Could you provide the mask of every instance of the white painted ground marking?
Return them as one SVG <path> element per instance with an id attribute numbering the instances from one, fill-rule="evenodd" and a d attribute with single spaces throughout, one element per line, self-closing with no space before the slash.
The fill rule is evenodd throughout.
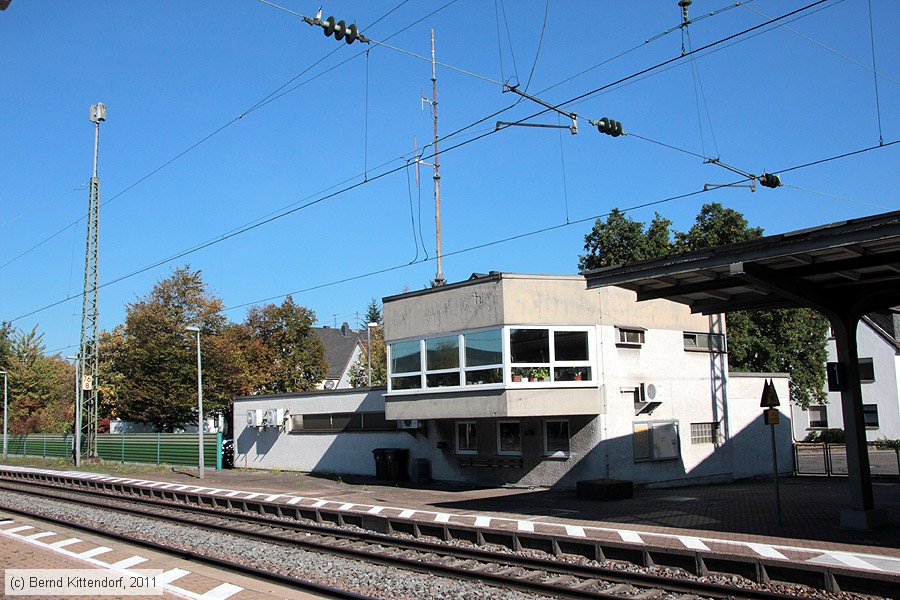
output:
<path id="1" fill-rule="evenodd" d="M 224 495 L 227 497 L 233 497 L 239 494 L 241 492 L 237 491 L 231 491 Z"/>
<path id="2" fill-rule="evenodd" d="M 418 511 L 407 509 L 405 510 L 404 510 L 400 513 L 399 518 L 410 518 Z"/>
<path id="3" fill-rule="evenodd" d="M 257 493 L 250 493 L 243 499 L 250 500 L 248 499 L 253 499 L 262 495 L 263 494 Z"/>
<path id="4" fill-rule="evenodd" d="M 491 522 L 491 518 L 486 516 L 478 516 L 475 520 L 474 526 L 479 527 L 489 527 Z"/>
<path id="5" fill-rule="evenodd" d="M 195 487 L 193 491 L 196 492 L 200 492 L 206 490 L 211 490 L 211 488 L 201 487 Z"/>
<path id="6" fill-rule="evenodd" d="M 296 504 L 303 500 L 303 498 L 301 497 L 292 497 L 287 503 L 287 504 L 292 505 Z"/>
<path id="7" fill-rule="evenodd" d="M 616 530 L 618 534 L 619 534 L 623 541 L 642 544 L 645 543 L 638 532 L 633 531 L 629 530 Z"/>
<path id="8" fill-rule="evenodd" d="M 64 540 L 48 544 L 49 547 L 56 548 L 61 548 L 83 541 L 78 538 L 70 538 Z"/>
<path id="9" fill-rule="evenodd" d="M 768 558 L 771 558 L 783 560 L 787 560 L 787 557 L 770 545 L 746 542 L 745 545 L 752 550 L 761 556 Z"/>
<path id="10" fill-rule="evenodd" d="M 451 515 L 447 513 L 437 513 L 435 517 L 434 521 L 440 523 L 448 523 L 451 517 Z"/>
<path id="11" fill-rule="evenodd" d="M 370 514 L 378 514 L 383 511 L 386 507 L 379 506 L 375 506 L 366 511 Z"/>
<path id="12" fill-rule="evenodd" d="M 530 521 L 519 520 L 517 524 L 518 530 L 528 532 L 534 532 L 534 523 Z"/>
<path id="13" fill-rule="evenodd" d="M 575 537 L 586 537 L 586 535 L 583 527 L 574 525 L 565 525 L 567 535 Z"/>
<path id="14" fill-rule="evenodd" d="M 163 489 L 170 489 L 177 486 L 176 485 L 176 484 L 169 483 L 162 486 L 160 487 Z"/>
<path id="15" fill-rule="evenodd" d="M 31 529 L 34 529 L 34 527 L 29 525 L 25 525 L 21 526 L 15 527 L 14 528 L 2 530 L 6 533 L 15 533 Z"/>
<path id="16" fill-rule="evenodd" d="M 173 568 L 164 572 L 160 574 L 157 578 L 160 584 L 164 586 L 182 577 L 189 574 L 191 572 L 186 570 L 177 568 Z"/>
<path id="17" fill-rule="evenodd" d="M 344 511 L 348 511 L 353 508 L 354 504 L 352 503 L 345 503 L 339 507 L 339 510 Z"/>
<path id="18" fill-rule="evenodd" d="M 882 569 L 850 553 L 835 551 L 826 552 L 827 555 L 848 566 L 856 568 L 860 568 L 870 570 L 882 570 Z"/>
<path id="19" fill-rule="evenodd" d="M 263 500 L 267 502 L 272 502 L 279 498 L 283 496 L 284 495 L 278 494 L 268 496 Z"/>
<path id="20" fill-rule="evenodd" d="M 184 485 L 182 485 L 177 487 L 177 491 L 183 491 L 192 486 Z"/>
<path id="21" fill-rule="evenodd" d="M 325 500 L 318 500 L 311 506 L 314 508 L 318 508 L 323 506 L 329 503 L 329 501 Z"/>
<path id="22" fill-rule="evenodd" d="M 14 520 L 2 520 L 4 521 L 0 521 L 0 525 L 4 525 L 11 524 L 15 522 Z"/>
<path id="23" fill-rule="evenodd" d="M 243 590 L 243 588 L 228 583 L 224 583 L 200 596 L 201 600 L 224 600 Z"/>
<path id="24" fill-rule="evenodd" d="M 688 536 L 678 536 L 678 540 L 687 548 L 695 550 L 706 551 L 710 551 L 709 547 L 700 539 L 696 537 Z"/>
<path id="25" fill-rule="evenodd" d="M 165 482 L 154 482 L 150 484 L 149 483 L 148 487 L 157 487 L 165 485 Z M 204 488 L 200 488 L 198 489 L 202 489 Z"/>
<path id="26" fill-rule="evenodd" d="M 104 546 L 100 546 L 78 554 L 80 556 L 86 558 L 91 558 L 98 555 L 110 552 L 112 549 Z"/>
<path id="27" fill-rule="evenodd" d="M 132 567 L 136 565 L 147 561 L 149 559 L 139 556 L 132 556 L 132 557 L 119 561 L 110 565 L 110 568 L 117 569 L 127 569 Z"/>
<path id="28" fill-rule="evenodd" d="M 35 540 L 43 538 L 57 535 L 56 533 L 52 532 L 42 532 L 40 533 L 34 534 L 27 536 L 26 535 L 27 539 Z"/>

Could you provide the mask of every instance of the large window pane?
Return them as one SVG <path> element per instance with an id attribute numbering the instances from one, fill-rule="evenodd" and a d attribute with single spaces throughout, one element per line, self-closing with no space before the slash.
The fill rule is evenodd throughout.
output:
<path id="1" fill-rule="evenodd" d="M 420 349 L 419 342 L 415 340 L 413 341 L 401 342 L 395 343 L 390 345 L 391 351 L 391 373 L 397 373 L 416 372 L 421 370 L 420 357 Z"/>
<path id="2" fill-rule="evenodd" d="M 554 334 L 554 339 L 555 361 L 588 361 L 588 333 L 585 331 L 556 331 Z"/>
<path id="3" fill-rule="evenodd" d="M 332 413 L 332 429 L 337 431 L 354 430 L 361 430 L 363 427 L 363 418 L 362 413 Z"/>
<path id="4" fill-rule="evenodd" d="M 458 371 L 453 372 L 432 374 L 426 375 L 426 384 L 428 388 L 441 387 L 460 386 L 460 375 Z"/>
<path id="5" fill-rule="evenodd" d="M 303 430 L 308 431 L 331 431 L 331 414 L 304 414 L 302 420 L 303 426 Z"/>
<path id="6" fill-rule="evenodd" d="M 569 435 L 569 426 L 568 421 L 558 420 L 560 421 L 547 421 L 545 424 L 545 451 L 550 454 L 557 453 L 562 453 L 567 454 L 570 452 Z"/>
<path id="7" fill-rule="evenodd" d="M 465 334 L 465 361 L 467 367 L 502 364 L 502 340 L 501 329 Z"/>
<path id="8" fill-rule="evenodd" d="M 483 369 L 467 371 L 465 375 L 466 385 L 480 385 L 497 383 L 501 383 L 503 380 L 503 373 L 501 368 L 494 368 L 492 369 Z"/>
<path id="9" fill-rule="evenodd" d="M 558 367 L 554 369 L 554 381 L 591 381 L 591 367 Z"/>
<path id="10" fill-rule="evenodd" d="M 426 340 L 426 370 L 437 370 L 459 368 L 459 360 L 458 337 L 454 335 Z"/>
<path id="11" fill-rule="evenodd" d="M 549 331 L 546 329 L 512 329 L 510 332 L 510 339 L 511 361 L 514 363 L 549 363 Z"/>
<path id="12" fill-rule="evenodd" d="M 457 452 L 462 453 L 477 453 L 477 443 L 476 422 L 457 422 Z"/>
<path id="13" fill-rule="evenodd" d="M 412 375 L 414 376 L 391 377 L 391 386 L 392 390 L 417 389 L 421 387 L 421 380 L 419 375 Z"/>

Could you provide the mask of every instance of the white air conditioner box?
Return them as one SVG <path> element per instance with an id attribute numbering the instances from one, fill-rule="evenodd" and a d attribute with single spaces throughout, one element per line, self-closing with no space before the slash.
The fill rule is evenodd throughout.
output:
<path id="1" fill-rule="evenodd" d="M 642 385 L 643 400 L 650 402 L 660 402 L 665 400 L 665 389 L 663 385 L 655 383 L 646 383 Z"/>
<path id="2" fill-rule="evenodd" d="M 247 427 L 263 427 L 263 411 L 260 409 L 255 409 L 247 411 Z"/>
<path id="3" fill-rule="evenodd" d="M 284 417 L 284 409 L 276 409 L 273 408 L 264 410 L 263 419 L 263 427 L 274 427 L 279 428 L 283 425 Z"/>

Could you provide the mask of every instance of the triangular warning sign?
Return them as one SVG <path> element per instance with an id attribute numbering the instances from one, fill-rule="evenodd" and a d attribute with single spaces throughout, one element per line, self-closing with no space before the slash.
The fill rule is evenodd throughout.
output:
<path id="1" fill-rule="evenodd" d="M 767 408 L 780 406 L 780 402 L 773 381 L 768 378 L 765 382 L 761 398 L 760 407 Z"/>

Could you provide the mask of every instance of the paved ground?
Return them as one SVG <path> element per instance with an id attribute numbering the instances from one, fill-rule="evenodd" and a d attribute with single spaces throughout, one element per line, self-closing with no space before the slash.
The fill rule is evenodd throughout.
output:
<path id="1" fill-rule="evenodd" d="M 176 468 L 166 472 L 150 474 L 143 472 L 129 478 L 120 471 L 108 478 L 93 473 L 85 476 L 167 488 L 186 488 L 191 491 L 236 499 L 249 498 L 287 504 L 383 514 L 423 522 L 462 523 L 479 527 L 544 532 L 633 543 L 669 545 L 716 552 L 732 551 L 761 557 L 881 571 L 900 575 L 900 482 L 895 478 L 874 481 L 876 506 L 887 511 L 892 525 L 874 531 L 853 531 L 839 528 L 840 512 L 848 502 L 846 478 L 793 477 L 781 478 L 782 524 L 777 523 L 774 487 L 772 480 L 751 480 L 736 483 L 671 489 L 637 489 L 633 499 L 614 501 L 586 501 L 577 499 L 573 490 L 486 488 L 440 485 L 389 484 L 365 478 L 333 479 L 296 473 L 235 470 L 209 471 L 202 482 L 191 469 Z"/>

